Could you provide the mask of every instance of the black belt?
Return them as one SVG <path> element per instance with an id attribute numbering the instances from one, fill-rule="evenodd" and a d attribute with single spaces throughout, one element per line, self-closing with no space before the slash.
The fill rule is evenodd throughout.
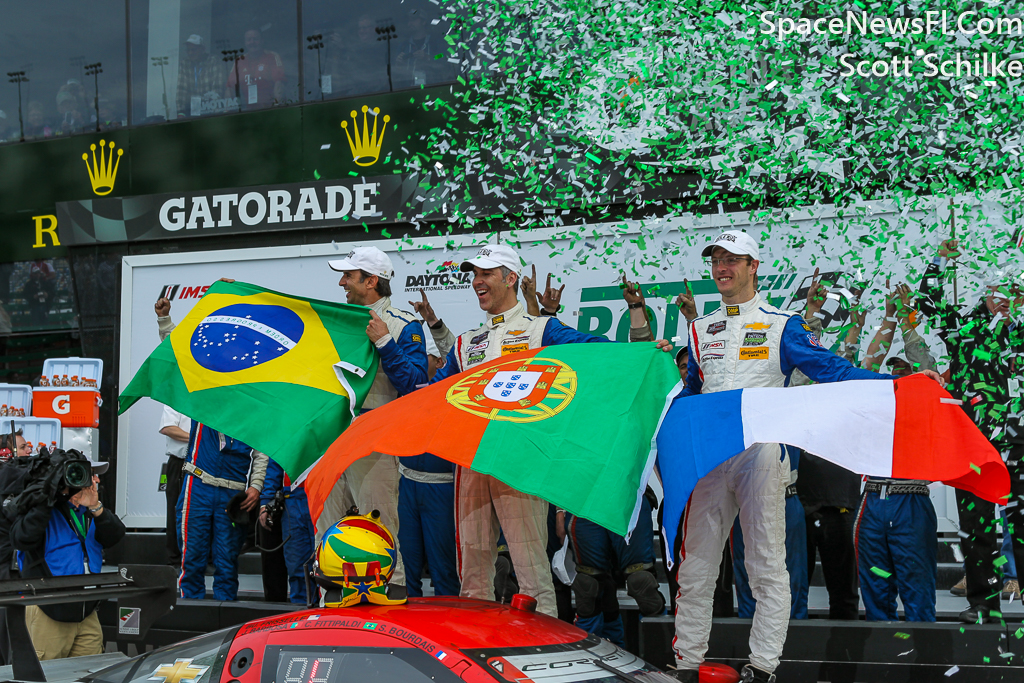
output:
<path id="1" fill-rule="evenodd" d="M 874 493 L 878 493 L 882 497 L 894 494 L 900 494 L 929 495 L 930 491 L 927 485 L 914 482 L 904 482 L 889 480 L 876 481 L 868 480 L 865 486 L 865 492 Z"/>
<path id="2" fill-rule="evenodd" d="M 795 484 L 790 484 L 792 485 L 787 486 L 785 493 L 785 498 L 789 498 L 797 495 L 797 488 Z"/>

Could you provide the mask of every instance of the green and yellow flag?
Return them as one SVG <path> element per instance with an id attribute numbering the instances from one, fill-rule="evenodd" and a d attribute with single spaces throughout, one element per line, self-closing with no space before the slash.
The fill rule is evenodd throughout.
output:
<path id="1" fill-rule="evenodd" d="M 364 330 L 370 318 L 368 308 L 285 295 L 245 283 L 218 281 L 149 357 L 120 396 L 121 414 L 145 395 L 272 456 L 294 479 L 316 461 L 348 425 L 369 390 L 377 369 L 378 357 Z"/>

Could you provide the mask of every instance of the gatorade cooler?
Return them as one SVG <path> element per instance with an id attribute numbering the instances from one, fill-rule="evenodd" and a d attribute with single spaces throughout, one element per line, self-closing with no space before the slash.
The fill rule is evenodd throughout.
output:
<path id="1" fill-rule="evenodd" d="M 32 387 L 28 385 L 8 384 L 0 383 L 0 417 L 26 417 L 31 415 Z"/>
<path id="2" fill-rule="evenodd" d="M 62 448 L 63 439 L 61 424 L 57 419 L 47 418 L 26 417 L 22 418 L 14 418 L 0 419 L 0 424 L 8 434 L 13 425 L 15 431 L 21 430 L 25 440 L 31 444 L 34 454 L 38 453 L 41 446 L 45 446 L 47 449 Z"/>
<path id="3" fill-rule="evenodd" d="M 102 359 L 72 357 L 70 358 L 55 358 L 44 361 L 42 377 L 49 386 L 33 387 L 32 414 L 37 417 L 57 418 L 63 427 L 99 427 L 99 408 L 102 402 L 99 391 L 102 372 Z"/>

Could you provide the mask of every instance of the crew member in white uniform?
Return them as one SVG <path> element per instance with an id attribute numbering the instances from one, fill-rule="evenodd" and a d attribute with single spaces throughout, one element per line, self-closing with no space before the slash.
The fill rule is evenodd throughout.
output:
<path id="1" fill-rule="evenodd" d="M 785 562 L 785 493 L 790 477 L 790 465 L 780 444 L 757 444 L 715 468 L 697 483 L 683 514 L 674 645 L 677 670 L 670 673 L 683 682 L 698 682 L 698 670 L 707 649 L 712 615 L 713 593 L 724 546 L 738 511 L 746 548 L 745 564 L 756 605 L 750 636 L 750 663 L 741 670 L 741 681 L 774 681 L 787 631 L 790 612 L 790 584 Z M 726 231 L 704 250 L 701 256 L 710 257 L 711 272 L 722 298 L 722 308 L 690 322 L 688 331 L 689 359 L 686 386 L 681 396 L 745 388 L 787 386 L 792 372 L 798 368 L 817 383 L 859 379 L 893 379 L 856 367 L 826 349 L 797 313 L 782 311 L 766 302 L 755 290 L 760 251 L 754 238 L 740 231 Z M 925 373 L 939 381 L 934 371 Z"/>
<path id="2" fill-rule="evenodd" d="M 421 324 L 411 313 L 392 307 L 390 296 L 394 270 L 390 258 L 382 251 L 374 247 L 357 247 L 345 258 L 328 262 L 332 269 L 343 273 L 339 285 L 345 289 L 347 302 L 371 307 L 371 321 L 367 327 L 367 335 L 379 349 L 388 345 L 392 346 L 391 357 L 401 358 L 401 370 L 388 375 L 380 365 L 361 411 L 372 410 L 414 390 L 417 386 L 427 382 L 427 353 Z M 397 457 L 376 452 L 351 464 L 333 488 L 316 523 L 316 539 L 318 543 L 329 527 L 342 518 L 352 505 L 357 506 L 361 514 L 368 514 L 375 509 L 381 513 L 380 521 L 390 530 L 397 542 L 399 536 L 398 497 L 400 476 Z M 394 573 L 389 584 L 388 598 L 400 599 L 405 595 L 405 571 L 399 547 L 399 552 Z"/>
<path id="3" fill-rule="evenodd" d="M 499 530 L 504 531 L 521 592 L 536 599 L 539 611 L 552 616 L 558 616 L 550 565 L 546 552 L 548 503 L 540 498 L 517 491 L 492 477 L 459 466 L 456 471 L 456 531 L 458 546 L 458 569 L 461 581 L 461 596 L 492 600 Z M 475 257 L 460 264 L 462 272 L 474 272 L 473 287 L 480 307 L 488 316 L 483 325 L 456 338 L 439 319 L 431 332 L 440 349 L 449 349 L 445 366 L 436 373 L 431 382 L 437 382 L 482 363 L 505 355 L 552 344 L 598 342 L 607 340 L 576 331 L 550 316 L 533 317 L 527 314 L 517 299 L 521 262 L 517 253 L 506 245 L 484 245 Z M 390 344 L 380 348 L 383 369 L 391 376 L 402 371 L 403 362 L 396 358 L 397 346 Z"/>

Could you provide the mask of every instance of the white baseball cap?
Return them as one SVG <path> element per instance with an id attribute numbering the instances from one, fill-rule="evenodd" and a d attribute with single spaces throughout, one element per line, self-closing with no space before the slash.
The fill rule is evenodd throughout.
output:
<path id="1" fill-rule="evenodd" d="M 388 281 L 394 278 L 394 269 L 390 258 L 382 251 L 375 247 L 355 247 L 344 259 L 332 260 L 327 264 L 334 270 L 338 272 L 360 270 Z"/>
<path id="2" fill-rule="evenodd" d="M 202 45 L 202 39 L 200 35 L 196 34 L 192 34 L 184 41 L 189 44 L 198 45 Z"/>
<path id="3" fill-rule="evenodd" d="M 702 257 L 710 257 L 715 247 L 721 247 L 732 254 L 749 256 L 759 261 L 759 248 L 757 242 L 748 234 L 744 232 L 735 230 L 726 231 L 719 235 L 713 243 L 705 247 L 701 253 Z"/>
<path id="4" fill-rule="evenodd" d="M 466 272 L 472 271 L 474 266 L 486 269 L 491 269 L 501 267 L 506 267 L 518 275 L 521 271 L 521 264 L 518 254 L 510 247 L 500 244 L 492 245 L 488 244 L 480 247 L 475 257 L 462 262 L 459 270 Z"/>

